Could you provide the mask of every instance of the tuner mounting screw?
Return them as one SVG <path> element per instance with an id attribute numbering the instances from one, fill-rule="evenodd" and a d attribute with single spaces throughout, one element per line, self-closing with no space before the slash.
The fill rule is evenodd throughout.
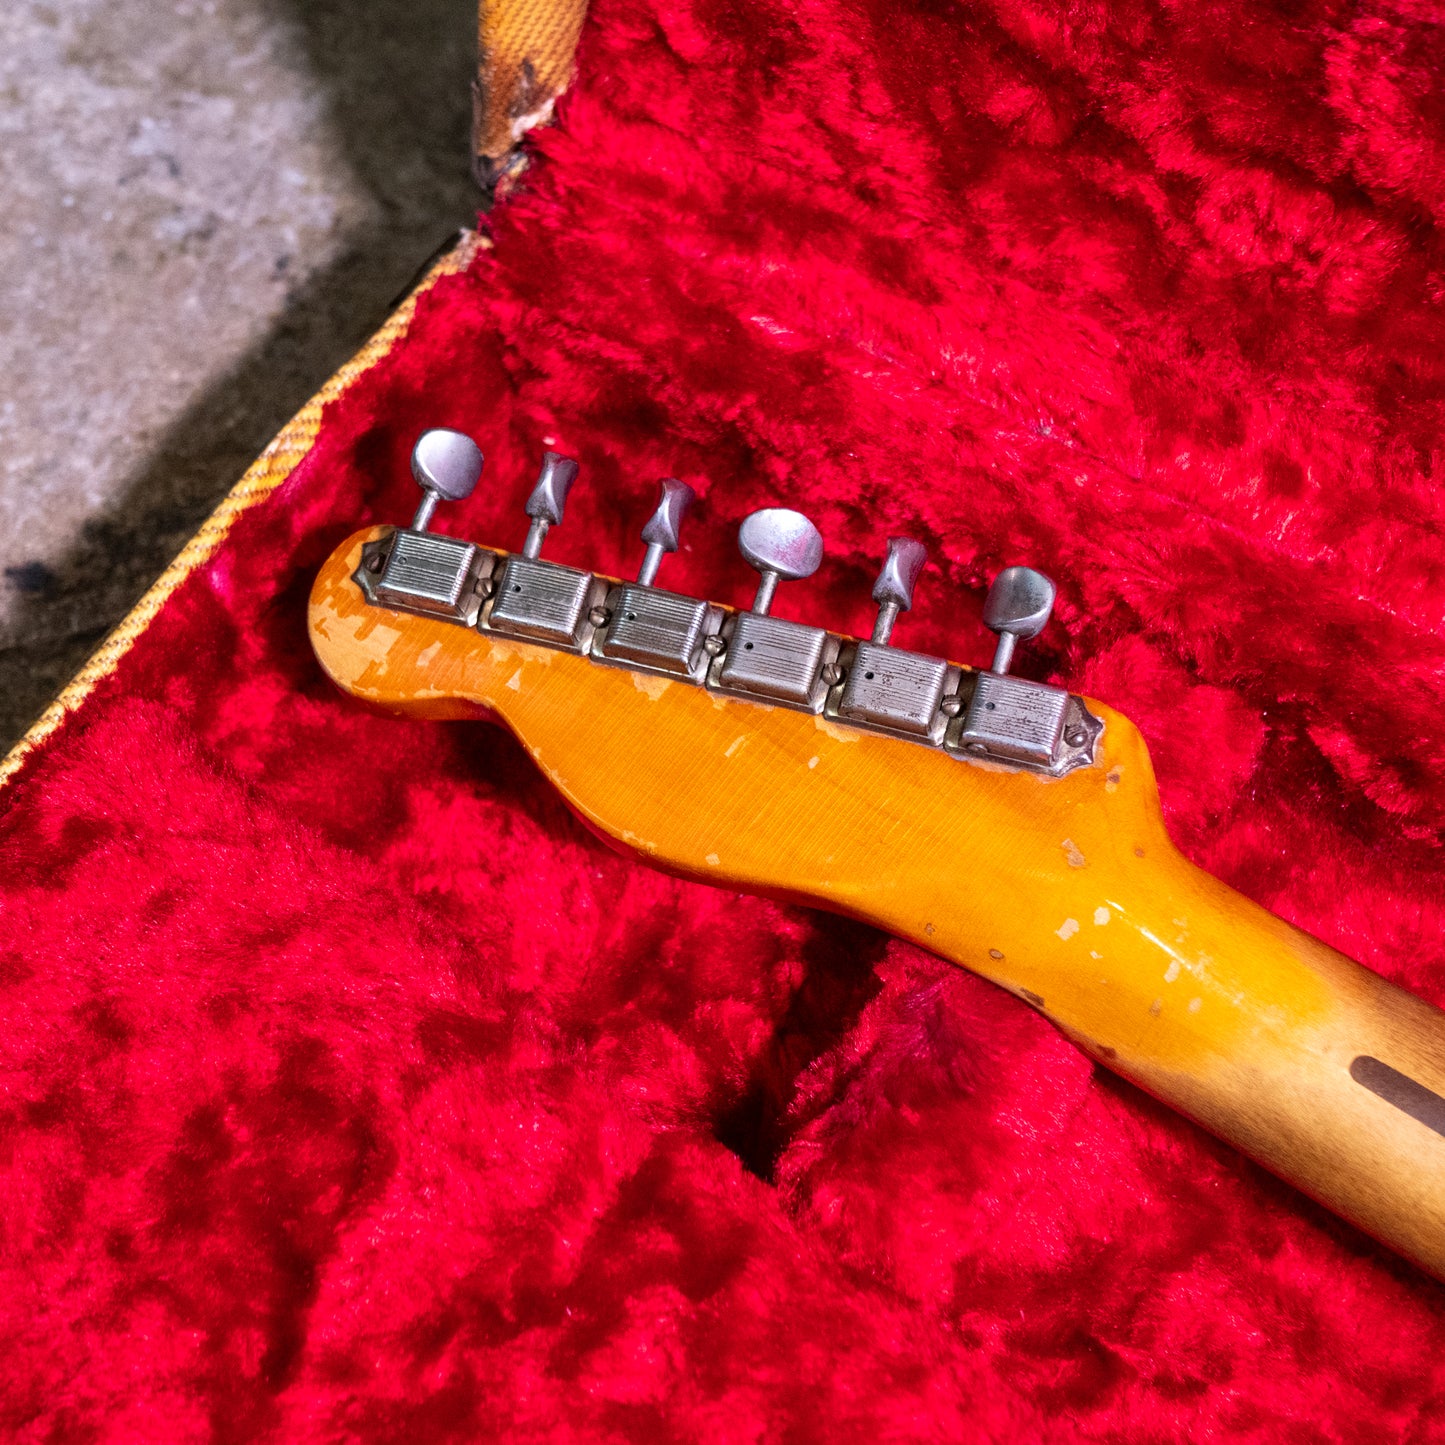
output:
<path id="1" fill-rule="evenodd" d="M 821 668 L 821 679 L 830 687 L 835 686 L 843 681 L 845 675 L 843 668 L 835 662 L 830 662 Z"/>
<path id="2" fill-rule="evenodd" d="M 366 569 L 373 573 L 381 573 L 384 563 L 384 559 L 382 553 L 378 551 L 372 554 L 366 558 L 365 565 Z"/>
<path id="3" fill-rule="evenodd" d="M 491 577 L 484 577 L 478 579 L 475 585 L 475 593 L 485 601 L 495 594 L 497 582 Z"/>
<path id="4" fill-rule="evenodd" d="M 726 641 L 720 636 L 713 634 L 706 637 L 703 642 L 704 651 L 711 657 L 715 658 L 721 656 L 726 650 Z"/>
<path id="5" fill-rule="evenodd" d="M 1065 740 L 1070 746 L 1077 747 L 1084 745 L 1087 741 L 1087 735 L 1084 730 L 1075 728 L 1068 731 L 1065 736 Z"/>
<path id="6" fill-rule="evenodd" d="M 940 705 L 940 709 L 946 717 L 957 717 L 963 710 L 963 699 L 955 694 L 942 698 Z"/>
<path id="7" fill-rule="evenodd" d="M 594 628 L 603 628 L 607 625 L 611 617 L 610 611 L 605 607 L 599 605 L 591 608 L 588 613 L 588 620 Z"/>

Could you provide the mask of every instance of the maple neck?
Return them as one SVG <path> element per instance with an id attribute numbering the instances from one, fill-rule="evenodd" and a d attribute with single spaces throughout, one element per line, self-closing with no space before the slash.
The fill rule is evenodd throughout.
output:
<path id="1" fill-rule="evenodd" d="M 600 664 L 580 649 L 540 646 L 469 622 L 406 614 L 371 600 L 357 579 L 365 548 L 387 534 L 379 529 L 350 539 L 325 564 L 312 592 L 310 628 L 318 659 L 341 688 L 378 706 L 425 717 L 495 717 L 514 732 L 574 809 L 616 846 L 687 877 L 827 907 L 892 931 L 990 979 L 1041 1011 L 1100 1063 L 1138 1084 L 1439 1276 L 1445 1268 L 1445 1016 L 1274 917 L 1185 861 L 1165 835 L 1146 746 L 1127 718 L 1091 699 L 1080 703 L 1103 730 L 1088 740 L 1089 758 L 1063 772 L 1030 771 L 840 723 L 825 714 L 720 695 L 693 678 L 671 679 Z"/>
<path id="2" fill-rule="evenodd" d="M 995 981 L 1043 1013 L 1099 1063 L 1133 1082 L 1437 1276 L 1445 1279 L 1445 1014 L 1275 917 L 1184 859 L 1158 835 L 1143 849 L 1088 858 L 1074 845 L 1080 885 L 1059 890 L 1056 878 L 1039 878 L 1033 908 L 1002 908 L 991 889 L 984 899 L 955 885 L 948 936 L 941 945 L 924 928 L 923 939 L 946 957 Z"/>

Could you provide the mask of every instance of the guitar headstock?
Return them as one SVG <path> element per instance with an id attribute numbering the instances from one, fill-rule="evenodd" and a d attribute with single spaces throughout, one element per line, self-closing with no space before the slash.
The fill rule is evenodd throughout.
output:
<path id="1" fill-rule="evenodd" d="M 1054 587 L 1031 569 L 1009 567 L 993 582 L 983 616 L 1000 640 L 987 672 L 893 647 L 892 634 L 925 561 L 917 543 L 893 538 L 873 592 L 878 620 L 868 642 L 770 614 L 776 587 L 817 570 L 823 542 L 807 518 L 784 508 L 754 513 L 741 524 L 740 550 L 761 577 L 751 610 L 737 611 L 655 586 L 692 494 L 680 482 L 664 481 L 639 579 L 626 583 L 541 558 L 547 530 L 560 523 L 577 465 L 549 452 L 526 508 L 532 526 L 519 553 L 496 551 L 427 530 L 438 501 L 466 495 L 481 473 L 481 455 L 466 437 L 429 432 L 412 464 L 426 495 L 410 529 L 376 528 L 350 538 L 325 563 L 312 592 L 309 627 L 319 661 L 342 689 L 389 710 L 433 717 L 490 716 L 508 725 L 573 808 L 601 834 L 655 864 L 693 878 L 832 908 L 888 930 L 991 979 L 1046 1015 L 1095 1059 L 1161 1097 L 1440 1275 L 1440 1165 L 1421 1171 L 1421 1148 L 1444 1100 L 1440 1015 L 1275 918 L 1183 860 L 1166 838 L 1146 749 L 1135 727 L 1104 705 L 1009 674 L 1014 646 L 1047 624 Z"/>
<path id="2" fill-rule="evenodd" d="M 343 689 L 384 709 L 431 717 L 489 716 L 509 726 L 574 808 L 603 835 L 670 870 L 728 885 L 811 901 L 863 917 L 939 950 L 960 919 L 957 890 L 983 885 L 1029 909 L 1039 884 L 1054 882 L 1063 904 L 1093 859 L 1089 898 L 1098 893 L 1104 863 L 1166 848 L 1146 752 L 1134 727 L 1105 706 L 1009 673 L 1015 643 L 1041 631 L 1053 605 L 1053 584 L 1029 568 L 1007 568 L 991 589 L 984 619 L 1000 636 L 993 667 L 982 671 L 893 646 L 892 632 L 924 565 L 923 548 L 908 539 L 892 538 L 873 595 L 879 610 L 872 638 L 864 641 L 770 615 L 775 588 L 817 570 L 823 542 L 809 520 L 785 508 L 753 513 L 740 528 L 740 550 L 761 577 L 752 610 L 737 611 L 656 586 L 664 556 L 675 549 L 691 489 L 670 479 L 641 535 L 647 548 L 637 581 L 625 582 L 554 563 L 541 556 L 548 529 L 561 523 L 576 464 L 549 452 L 525 509 L 531 525 L 522 548 L 510 554 L 429 530 L 437 501 L 463 498 L 477 482 L 483 459 L 472 442 L 456 433 L 430 432 L 419 441 L 412 467 L 425 495 L 411 528 L 380 528 L 352 537 L 328 560 L 313 589 L 309 627 L 320 663 Z"/>

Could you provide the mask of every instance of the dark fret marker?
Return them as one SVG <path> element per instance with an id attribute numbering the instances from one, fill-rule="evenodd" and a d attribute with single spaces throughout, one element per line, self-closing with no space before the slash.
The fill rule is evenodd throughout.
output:
<path id="1" fill-rule="evenodd" d="M 1445 1136 L 1445 1098 L 1372 1056 L 1358 1056 L 1349 1066 L 1350 1075 L 1356 1082 L 1440 1135 Z"/>

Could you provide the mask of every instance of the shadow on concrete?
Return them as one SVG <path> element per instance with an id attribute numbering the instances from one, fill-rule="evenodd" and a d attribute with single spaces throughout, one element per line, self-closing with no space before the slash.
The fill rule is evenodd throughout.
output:
<path id="1" fill-rule="evenodd" d="M 111 508 L 91 519 L 62 563 L 10 578 L 20 592 L 11 635 L 20 640 L 0 651 L 0 745 L 7 747 L 26 729 L 151 583 L 281 426 L 373 332 L 426 260 L 475 218 L 480 198 L 470 175 L 468 135 L 476 24 L 476 0 L 261 0 L 268 9 L 297 33 L 356 181 L 374 200 L 374 219 L 346 236 L 340 257 L 298 285 L 273 331 L 178 419 Z"/>

